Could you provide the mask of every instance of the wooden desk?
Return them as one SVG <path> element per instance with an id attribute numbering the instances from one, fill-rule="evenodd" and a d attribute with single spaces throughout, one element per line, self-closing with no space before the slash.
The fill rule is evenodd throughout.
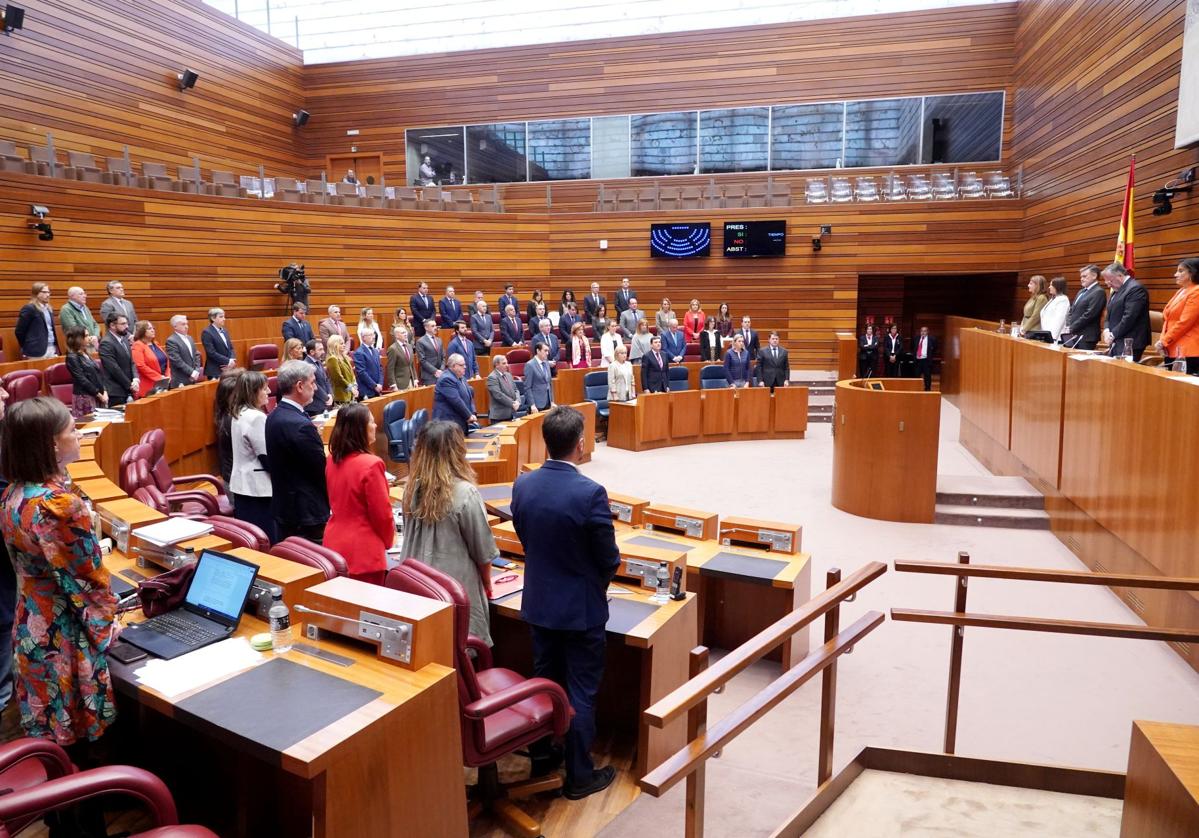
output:
<path id="1" fill-rule="evenodd" d="M 600 731 L 612 730 L 637 738 L 636 776 L 640 777 L 683 746 L 686 740 L 685 718 L 659 730 L 642 721 L 642 711 L 688 680 L 688 652 L 697 644 L 698 610 L 695 595 L 688 593 L 685 600 L 658 604 L 649 602 L 650 592 L 617 582 L 612 588 L 627 592 L 610 596 L 607 653 L 604 677 L 597 703 L 597 726 Z M 521 595 L 520 591 L 491 604 L 495 663 L 522 672 L 533 672 L 529 632 L 520 617 Z M 503 573 L 523 573 L 523 566 Z M 645 611 L 641 619 L 635 611 Z"/>
<path id="2" fill-rule="evenodd" d="M 293 650 L 282 657 L 291 663 L 381 693 L 366 704 L 286 747 L 277 747 L 195 716 L 179 705 L 237 676 L 226 677 L 195 691 L 171 698 L 141 686 L 133 676 L 144 661 L 125 666 L 112 661 L 113 684 L 128 704 L 123 712 L 126 723 L 139 729 L 135 741 L 148 743 L 140 762 L 163 777 L 177 798 L 184 821 L 205 824 L 222 835 L 323 836 L 410 835 L 458 837 L 468 833 L 461 757 L 456 676 L 454 669 L 433 663 L 414 673 L 378 660 L 372 650 L 336 641 L 303 642 L 352 661 L 346 667 Z M 246 615 L 236 636 L 245 637 L 268 630 L 267 624 Z M 114 555 L 111 567 L 120 569 L 125 557 Z M 170 749 L 150 744 L 171 742 Z"/>
<path id="3" fill-rule="evenodd" d="M 914 379 L 886 379 L 883 390 L 868 389 L 862 380 L 837 382 L 835 399 L 832 502 L 835 507 L 855 515 L 883 520 L 920 523 L 933 523 L 935 505 L 940 409 L 940 395 L 937 391 L 924 392 L 922 381 Z"/>
<path id="4" fill-rule="evenodd" d="M 1146 835 L 1155 838 L 1193 838 L 1199 834 L 1199 726 L 1182 725 L 1142 721 L 1133 721 L 1121 829 L 1121 838 L 1141 838 Z"/>
<path id="5" fill-rule="evenodd" d="M 609 402 L 608 446 L 635 451 L 713 441 L 772 439 L 802 439 L 806 433 L 808 388 L 793 387 L 777 388 L 772 395 L 768 388 L 689 390 L 641 395 L 632 402 Z"/>

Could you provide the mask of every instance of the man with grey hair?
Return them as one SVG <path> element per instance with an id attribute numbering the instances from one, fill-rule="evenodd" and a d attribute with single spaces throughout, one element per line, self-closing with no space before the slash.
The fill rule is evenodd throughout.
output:
<path id="1" fill-rule="evenodd" d="M 1151 338 L 1151 329 L 1149 313 L 1149 296 L 1145 287 L 1132 277 L 1122 263 L 1116 262 L 1104 269 L 1101 276 L 1111 290 L 1107 308 L 1106 328 L 1103 333 L 1104 341 L 1109 344 L 1109 355 L 1120 358 L 1126 355 L 1124 345 L 1126 340 L 1131 340 L 1132 359 L 1138 363 Z"/>
<path id="2" fill-rule="evenodd" d="M 325 456 L 320 434 L 304 410 L 314 398 L 316 387 L 314 367 L 303 360 L 288 360 L 277 371 L 278 405 L 268 416 L 265 425 L 265 441 L 273 488 L 272 507 L 280 539 L 296 535 L 317 543 L 321 543 L 330 512 L 325 476 Z"/>
<path id="3" fill-rule="evenodd" d="M 122 280 L 110 280 L 106 287 L 109 295 L 102 303 L 100 309 L 100 316 L 102 321 L 107 322 L 109 315 L 114 312 L 126 316 L 129 323 L 135 325 L 137 321 L 137 317 L 133 303 L 125 297 L 125 292 Z"/>
<path id="4" fill-rule="evenodd" d="M 448 369 L 451 374 L 438 377 L 434 390 L 432 419 L 448 421 L 459 425 L 465 435 L 472 426 L 477 426 L 473 389 L 465 382 L 466 366 L 464 357 L 456 352 L 449 355 L 447 362 Z"/>
<path id="5" fill-rule="evenodd" d="M 201 339 L 206 357 L 204 371 L 205 376 L 210 379 L 218 379 L 225 370 L 236 364 L 231 338 L 226 328 L 226 316 L 224 310 L 217 306 L 208 310 L 209 325 L 202 331 Z"/>
<path id="6" fill-rule="evenodd" d="M 638 301 L 636 297 L 631 297 L 628 302 L 628 307 L 621 312 L 619 318 L 619 324 L 622 331 L 626 336 L 630 336 L 636 332 L 638 321 L 645 319 L 645 313 L 638 308 Z"/>
<path id="7" fill-rule="evenodd" d="M 64 336 L 71 328 L 82 328 L 87 336 L 89 344 L 93 344 L 99 339 L 99 329 L 96 321 L 86 304 L 87 296 L 85 290 L 78 286 L 71 286 L 67 292 L 68 301 L 60 308 L 60 321 Z"/>
<path id="8" fill-rule="evenodd" d="M 486 379 L 489 396 L 489 419 L 493 422 L 510 420 L 519 415 L 523 415 L 521 397 L 510 371 L 506 356 L 498 354 L 492 357 L 492 370 Z"/>
<path id="9" fill-rule="evenodd" d="M 1107 300 L 1102 287 L 1098 283 L 1100 272 L 1098 265 L 1091 264 L 1080 269 L 1080 279 L 1081 289 L 1076 296 L 1069 311 L 1064 332 L 1069 333 L 1070 337 L 1062 339 L 1064 347 L 1093 351 L 1100 337 L 1100 327 Z"/>
<path id="10" fill-rule="evenodd" d="M 166 350 L 171 370 L 171 388 L 182 386 L 197 382 L 201 379 L 200 358 L 193 340 L 190 336 L 188 318 L 184 315 L 178 314 L 171 317 L 169 322 L 174 331 L 166 340 Z"/>
<path id="11" fill-rule="evenodd" d="M 327 346 L 329 337 L 333 335 L 339 335 L 345 343 L 347 353 L 352 347 L 350 333 L 343 319 L 340 306 L 333 304 L 328 307 L 327 312 L 328 316 L 318 324 L 320 341 Z"/>

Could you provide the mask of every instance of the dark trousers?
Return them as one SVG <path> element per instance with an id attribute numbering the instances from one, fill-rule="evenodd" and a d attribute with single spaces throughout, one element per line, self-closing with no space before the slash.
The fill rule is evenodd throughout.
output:
<path id="1" fill-rule="evenodd" d="M 272 510 L 272 499 L 268 497 L 262 497 L 250 496 L 233 493 L 234 517 L 239 520 L 255 525 L 264 531 L 271 545 L 279 541 L 275 520 Z"/>
<path id="2" fill-rule="evenodd" d="M 603 674 L 605 658 L 605 625 L 600 625 L 581 631 L 560 630 L 531 626 L 534 676 L 551 679 L 564 688 L 575 713 L 566 736 L 565 764 L 567 785 L 587 783 L 595 768 L 590 754 L 596 731 L 595 704 Z M 533 752 L 543 751 L 549 745 L 544 739 Z"/>
<path id="3" fill-rule="evenodd" d="M 863 351 L 859 353 L 859 377 L 864 378 L 873 375 L 876 368 L 877 358 L 877 353 L 874 351 Z"/>
<path id="4" fill-rule="evenodd" d="M 292 536 L 298 536 L 318 544 L 322 544 L 325 527 L 325 523 L 308 525 L 291 523 L 276 519 L 277 531 L 280 541 Z"/>
<path id="5" fill-rule="evenodd" d="M 916 372 L 918 376 L 923 378 L 925 391 L 931 391 L 932 367 L 932 358 L 921 359 L 917 358 L 915 362 Z"/>
<path id="6" fill-rule="evenodd" d="M 894 363 L 889 359 L 893 356 L 887 355 L 884 356 L 884 368 L 886 377 L 899 377 L 900 373 L 899 371 L 901 360 L 900 355 L 896 354 Z"/>

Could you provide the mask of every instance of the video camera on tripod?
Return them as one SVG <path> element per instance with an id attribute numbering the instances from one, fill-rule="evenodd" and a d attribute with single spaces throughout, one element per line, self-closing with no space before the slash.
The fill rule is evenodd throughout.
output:
<path id="1" fill-rule="evenodd" d="M 274 288 L 281 293 L 287 295 L 292 304 L 300 302 L 307 306 L 310 292 L 310 287 L 306 275 L 305 266 L 292 263 L 279 271 L 280 282 L 275 284 Z"/>

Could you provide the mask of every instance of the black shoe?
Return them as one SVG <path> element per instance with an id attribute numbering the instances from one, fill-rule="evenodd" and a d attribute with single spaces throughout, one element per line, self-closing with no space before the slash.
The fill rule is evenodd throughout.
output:
<path id="1" fill-rule="evenodd" d="M 531 757 L 531 765 L 530 778 L 537 778 L 550 774 L 559 768 L 564 760 L 564 749 L 559 746 L 555 746 L 542 755 Z"/>
<path id="2" fill-rule="evenodd" d="M 589 781 L 582 784 L 568 784 L 563 793 L 564 797 L 571 800 L 578 800 L 606 789 L 614 781 L 616 774 L 614 767 L 609 766 L 594 770 Z"/>

